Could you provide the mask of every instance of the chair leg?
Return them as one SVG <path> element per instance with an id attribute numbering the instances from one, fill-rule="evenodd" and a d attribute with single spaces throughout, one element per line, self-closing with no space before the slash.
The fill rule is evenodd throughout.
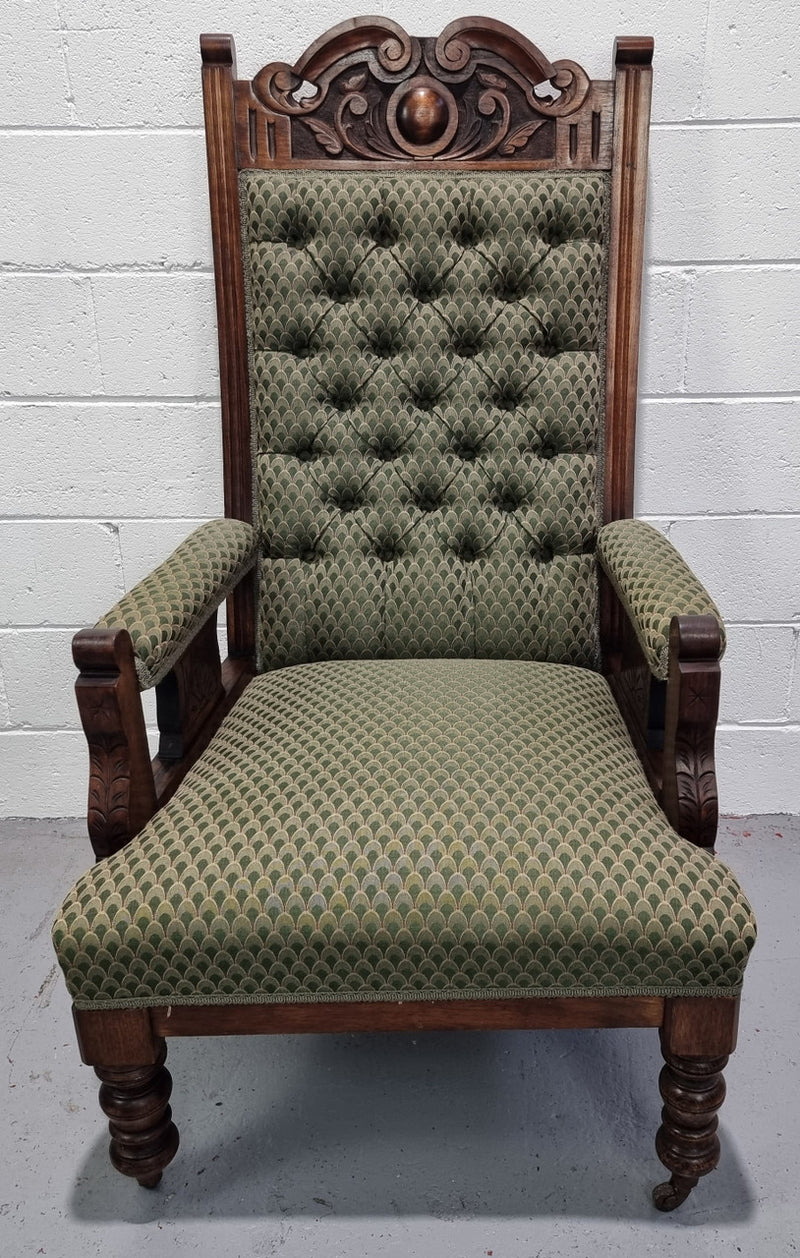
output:
<path id="1" fill-rule="evenodd" d="M 163 1170 L 176 1154 L 179 1141 L 178 1131 L 173 1123 L 169 1102 L 172 1086 L 171 1076 L 165 1067 L 166 1045 L 164 1041 L 154 1064 L 135 1067 L 115 1067 L 95 1066 L 95 1072 L 102 1082 L 99 1092 L 100 1105 L 109 1120 L 111 1162 L 118 1171 L 134 1178 L 144 1187 L 153 1188 L 159 1183 Z"/>
<path id="2" fill-rule="evenodd" d="M 657 1209 L 670 1212 L 684 1201 L 701 1176 L 713 1170 L 718 1164 L 720 1153 L 717 1112 L 725 1099 L 725 1083 L 721 1072 L 727 1063 L 727 1056 L 705 1059 L 688 1059 L 664 1052 L 665 1064 L 661 1072 L 659 1084 L 663 1100 L 662 1123 L 656 1138 L 656 1147 L 659 1158 L 671 1173 L 671 1179 L 653 1189 L 653 1201 Z"/>
<path id="3" fill-rule="evenodd" d="M 662 1052 L 665 1062 L 658 1082 L 663 1100 L 662 1123 L 656 1136 L 656 1148 L 659 1158 L 671 1173 L 670 1180 L 657 1186 L 653 1193 L 654 1204 L 660 1211 L 672 1211 L 685 1200 L 700 1178 L 717 1167 L 720 1154 L 717 1112 L 725 1099 L 725 1083 L 721 1073 L 736 1045 L 739 999 L 735 998 L 674 998 L 666 1001 L 663 1025 L 660 1032 Z"/>

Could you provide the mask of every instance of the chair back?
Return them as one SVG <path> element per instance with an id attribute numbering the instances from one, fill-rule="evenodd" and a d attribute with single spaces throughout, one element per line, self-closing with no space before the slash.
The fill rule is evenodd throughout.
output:
<path id="1" fill-rule="evenodd" d="M 325 659 L 435 656 L 520 658 L 593 666 L 598 655 L 598 592 L 594 545 L 600 522 L 630 512 L 632 442 L 650 43 L 618 43 L 616 82 L 593 82 L 573 61 L 550 63 L 536 47 L 500 23 L 473 18 L 453 23 L 436 39 L 413 39 L 391 20 L 366 17 L 342 24 L 313 45 L 293 68 L 274 62 L 249 82 L 234 79 L 232 41 L 204 36 L 203 46 L 226 441 L 227 513 L 256 521 L 261 544 L 256 603 L 258 661 L 262 669 Z M 636 159 L 619 174 L 620 153 Z"/>

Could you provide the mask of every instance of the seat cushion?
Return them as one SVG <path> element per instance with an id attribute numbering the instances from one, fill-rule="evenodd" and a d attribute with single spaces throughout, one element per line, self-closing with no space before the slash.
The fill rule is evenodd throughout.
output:
<path id="1" fill-rule="evenodd" d="M 554 664 L 481 660 L 335 661 L 289 668 L 255 678 L 175 796 L 124 850 L 92 867 L 68 896 L 53 932 L 71 993 L 79 1008 L 161 1005 L 524 995 L 730 995 L 738 991 L 756 927 L 748 904 L 726 865 L 675 835 L 655 802 L 604 678 L 588 671 Z"/>

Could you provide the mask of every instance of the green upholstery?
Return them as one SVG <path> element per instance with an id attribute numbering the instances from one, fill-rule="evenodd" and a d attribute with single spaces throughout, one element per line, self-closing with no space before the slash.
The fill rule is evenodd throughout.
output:
<path id="1" fill-rule="evenodd" d="M 326 659 L 437 656 L 533 659 L 592 666 L 597 658 L 597 609 L 598 445 L 604 406 L 603 361 L 609 185 L 605 173 L 460 172 L 243 172 L 240 179 L 248 301 L 257 516 L 261 535 L 259 642 L 262 668 Z"/>
<path id="2" fill-rule="evenodd" d="M 668 677 L 670 621 L 674 615 L 710 615 L 719 620 L 723 652 L 725 645 L 725 631 L 719 611 L 702 584 L 666 537 L 644 521 L 626 519 L 612 522 L 601 528 L 598 536 L 597 555 L 631 620 L 652 674 L 663 681 Z"/>
<path id="3" fill-rule="evenodd" d="M 715 996 L 736 994 L 755 932 L 751 910 L 726 866 L 673 833 L 655 802 L 606 683 L 596 672 L 551 664 L 477 660 L 328 662 L 266 673 L 255 679 L 176 794 L 129 846 L 85 874 L 66 901 L 53 932 L 58 954 L 77 1007 L 516 995 L 638 994 Z"/>
<path id="4" fill-rule="evenodd" d="M 155 685 L 165 677 L 181 654 L 215 610 L 255 561 L 256 551 L 255 533 L 251 526 L 239 520 L 217 519 L 201 525 L 158 567 L 128 592 L 97 624 L 97 628 L 126 627 L 132 639 L 140 688 L 144 690 Z"/>
<path id="5" fill-rule="evenodd" d="M 598 663 L 597 556 L 620 594 L 656 676 L 664 676 L 670 615 L 717 610 L 663 537 L 639 521 L 600 526 L 608 180 L 604 174 L 242 172 L 241 199 L 249 331 L 256 529 L 230 519 L 203 526 L 99 623 L 126 625 L 133 638 L 142 687 L 157 682 L 259 553 L 259 675 L 172 798 L 126 848 L 90 869 L 67 898 L 53 930 L 58 956 L 78 1008 L 544 995 L 735 995 L 756 933 L 752 912 L 727 867 L 674 833 L 653 796 Z"/>

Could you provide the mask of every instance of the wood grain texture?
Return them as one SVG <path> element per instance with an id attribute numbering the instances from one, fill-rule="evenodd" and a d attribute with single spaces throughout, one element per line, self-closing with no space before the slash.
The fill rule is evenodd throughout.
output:
<path id="1" fill-rule="evenodd" d="M 653 39 L 620 37 L 615 43 L 615 94 L 607 348 L 604 522 L 633 515 L 635 438 L 641 298 L 645 219 L 648 140 L 652 83 Z"/>
<path id="2" fill-rule="evenodd" d="M 149 1009 L 95 1010 L 72 1010 L 82 1060 L 86 1065 L 129 1066 L 155 1063 L 161 1047 L 153 1036 Z"/>
<path id="3" fill-rule="evenodd" d="M 725 1084 L 722 1072 L 728 1060 L 727 1055 L 704 1059 L 687 1059 L 665 1051 L 665 1063 L 658 1080 L 663 1103 L 662 1121 L 655 1140 L 658 1157 L 671 1173 L 670 1181 L 657 1185 L 653 1192 L 653 1201 L 657 1209 L 665 1212 L 673 1210 L 685 1200 L 702 1175 L 707 1174 L 717 1166 L 720 1154 L 717 1113 L 725 1098 Z"/>
<path id="4" fill-rule="evenodd" d="M 234 91 L 239 165 L 243 167 L 295 167 L 359 169 L 365 164 L 399 165 L 433 163 L 445 169 L 482 169 L 489 165 L 527 169 L 609 169 L 613 120 L 613 91 L 610 83 L 593 83 L 577 63 L 567 60 L 551 63 L 537 47 L 506 24 L 487 18 L 463 18 L 449 24 L 438 37 L 415 37 L 390 19 L 371 17 L 343 22 L 313 44 L 294 66 L 278 61 L 265 66 L 250 83 L 237 82 Z"/>
<path id="5" fill-rule="evenodd" d="M 632 624 L 605 573 L 600 570 L 600 589 L 602 667 L 635 749 L 655 795 L 660 801 L 662 790 L 662 764 L 663 728 L 653 728 L 652 701 L 654 681 Z"/>
<path id="6" fill-rule="evenodd" d="M 670 658 L 664 739 L 662 804 L 672 825 L 683 836 L 699 846 L 713 850 L 718 826 L 718 798 L 714 749 L 719 702 L 721 637 L 718 623 L 713 616 L 677 616 L 672 619 L 670 634 Z"/>
<path id="7" fill-rule="evenodd" d="M 662 1120 L 656 1139 L 658 1157 L 671 1173 L 670 1180 L 660 1184 L 653 1190 L 653 1202 L 657 1209 L 664 1212 L 672 1211 L 685 1200 L 699 1179 L 717 1166 L 720 1154 L 717 1113 L 725 1098 L 725 1085 L 722 1073 L 731 1052 L 735 1049 L 738 1024 L 739 999 L 674 998 L 665 1002 L 664 1020 L 660 1035 L 665 1064 L 658 1080 L 663 1101 Z"/>
<path id="8" fill-rule="evenodd" d="M 81 720 L 88 744 L 90 767 L 88 802 L 88 830 L 96 858 L 102 858 L 120 849 L 149 820 L 156 808 L 156 794 L 131 640 L 125 629 L 85 629 L 73 637 L 73 658 L 80 671 L 76 684 L 76 694 Z"/>
<path id="9" fill-rule="evenodd" d="M 739 997 L 724 998 L 707 1000 L 689 997 L 675 997 L 666 1000 L 661 1036 L 669 1051 L 683 1057 L 708 1057 L 731 1053 L 735 1050 L 737 1041 L 740 1001 Z"/>
<path id="10" fill-rule="evenodd" d="M 664 1001 L 658 997 L 562 998 L 404 1000 L 394 1001 L 302 1003 L 240 1006 L 175 1006 L 151 1010 L 153 1033 L 159 1036 L 326 1033 L 381 1031 L 551 1029 L 606 1027 L 659 1027 L 663 1018 Z"/>
<path id="11" fill-rule="evenodd" d="M 159 758 L 162 762 L 178 761 L 187 753 L 204 722 L 224 696 L 219 649 L 216 614 L 213 614 L 187 647 L 170 672 L 156 688 L 158 726 L 160 731 Z"/>
<path id="12" fill-rule="evenodd" d="M 174 698 L 174 707 L 167 707 L 166 725 L 183 744 L 181 759 L 150 757 L 141 698 L 130 637 L 125 629 L 84 629 L 73 638 L 73 658 L 81 671 L 76 683 L 76 696 L 89 751 L 90 771 L 87 819 L 94 855 L 100 860 L 121 849 L 172 795 L 254 674 L 248 660 L 226 660 L 220 671 L 215 621 L 212 617 L 212 629 L 203 632 L 187 650 L 184 664 L 179 661 L 180 674 L 170 675 L 162 685 Z"/>
<path id="13" fill-rule="evenodd" d="M 95 1066 L 95 1071 L 102 1085 L 99 1091 L 100 1106 L 109 1120 L 110 1143 L 109 1150 L 112 1165 L 124 1175 L 135 1178 L 142 1187 L 153 1188 L 160 1181 L 164 1167 L 171 1161 L 177 1151 L 179 1140 L 169 1103 L 172 1086 L 171 1076 L 165 1067 L 166 1046 L 162 1040 L 155 1063 L 132 1067 Z"/>
<path id="14" fill-rule="evenodd" d="M 235 73 L 235 49 L 231 36 L 205 35 L 201 37 L 202 74 L 217 311 L 223 441 L 223 479 L 226 516 L 252 522 L 252 490 L 247 353 L 243 271 L 241 261 L 237 167 L 234 123 L 233 80 Z M 253 577 L 239 583 L 226 604 L 229 655 L 253 660 L 255 648 L 255 610 Z"/>

